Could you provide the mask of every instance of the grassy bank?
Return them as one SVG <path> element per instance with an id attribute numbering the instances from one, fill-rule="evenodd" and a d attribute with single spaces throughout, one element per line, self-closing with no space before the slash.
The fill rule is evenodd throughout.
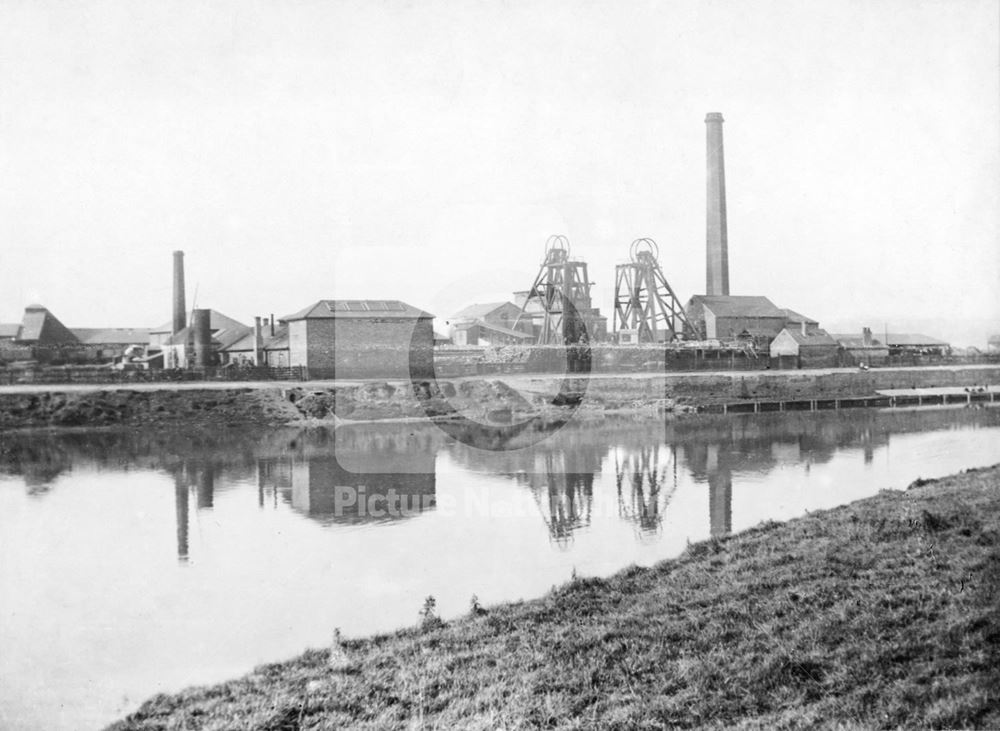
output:
<path id="1" fill-rule="evenodd" d="M 348 640 L 284 663 L 264 666 L 239 680 L 152 699 L 113 729 L 343 728 L 696 727 L 793 728 L 1000 727 L 1000 465 L 910 487 L 782 524 L 767 524 L 741 534 L 691 546 L 683 556 L 650 569 L 631 569 L 609 579 L 579 579 L 535 601 L 482 609 L 474 606 L 467 617 L 445 624 L 428 608 L 408 631 L 361 640 Z"/>

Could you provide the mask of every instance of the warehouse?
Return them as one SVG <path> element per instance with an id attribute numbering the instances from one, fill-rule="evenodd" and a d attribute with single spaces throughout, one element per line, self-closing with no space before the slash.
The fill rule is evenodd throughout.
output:
<path id="1" fill-rule="evenodd" d="M 433 315 L 398 300 L 320 300 L 296 313 L 280 319 L 288 326 L 289 365 L 306 367 L 310 378 L 433 377 Z"/>

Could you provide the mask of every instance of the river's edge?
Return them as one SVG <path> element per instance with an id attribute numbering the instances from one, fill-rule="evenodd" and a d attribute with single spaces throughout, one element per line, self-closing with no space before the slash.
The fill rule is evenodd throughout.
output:
<path id="1" fill-rule="evenodd" d="M 1000 382 L 1000 367 L 887 368 L 865 372 L 848 370 L 828 371 L 638 374 L 563 377 L 538 375 L 486 376 L 411 382 L 396 381 L 229 384 L 138 384 L 133 387 L 23 386 L 0 390 L 0 430 L 37 427 L 215 425 L 278 425 L 465 418 L 480 424 L 508 424 L 536 417 L 545 419 L 590 418 L 626 413 L 686 414 L 705 406 L 751 399 L 812 399 L 874 396 L 879 389 L 976 386 Z"/>
<path id="2" fill-rule="evenodd" d="M 917 481 L 906 491 L 884 491 L 871 498 L 780 524 L 768 523 L 736 535 L 692 545 L 682 556 L 648 569 L 632 568 L 607 579 L 579 579 L 534 601 L 471 609 L 469 616 L 445 624 L 426 611 L 420 627 L 312 651 L 288 662 L 263 666 L 241 679 L 152 699 L 112 729 L 228 728 L 591 727 L 895 728 L 899 727 L 1000 728 L 1000 469 L 999 465 L 931 481 Z"/>

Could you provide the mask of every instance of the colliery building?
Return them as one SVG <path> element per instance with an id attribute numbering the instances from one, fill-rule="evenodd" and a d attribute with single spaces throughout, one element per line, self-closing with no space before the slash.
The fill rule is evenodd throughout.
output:
<path id="1" fill-rule="evenodd" d="M 288 326 L 289 365 L 305 367 L 311 378 L 416 377 L 433 377 L 433 315 L 398 300 L 320 300 L 297 312 L 280 319 Z"/>
<path id="2" fill-rule="evenodd" d="M 528 318 L 520 319 L 521 308 L 510 302 L 495 302 L 483 304 L 475 304 L 463 309 L 451 317 L 449 333 L 451 341 L 458 346 L 530 344 L 535 340 L 531 324 Z"/>

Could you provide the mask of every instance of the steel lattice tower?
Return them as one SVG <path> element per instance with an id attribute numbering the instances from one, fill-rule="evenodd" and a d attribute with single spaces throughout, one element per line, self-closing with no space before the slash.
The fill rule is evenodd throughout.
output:
<path id="1" fill-rule="evenodd" d="M 528 291 L 518 319 L 525 316 L 530 305 L 534 302 L 540 306 L 543 315 L 537 343 L 541 345 L 563 345 L 589 342 L 590 338 L 581 310 L 589 311 L 591 304 L 590 287 L 586 262 L 569 259 L 569 240 L 563 235 L 553 235 L 546 241 L 545 256 L 532 286 Z"/>
<path id="2" fill-rule="evenodd" d="M 637 342 L 673 342 L 682 336 L 685 325 L 697 332 L 688 320 L 680 302 L 664 276 L 659 264 L 659 250 L 657 244 L 649 237 L 634 240 L 630 247 L 630 263 L 616 265 L 616 283 L 614 329 L 616 336 L 623 330 L 635 330 Z"/>

